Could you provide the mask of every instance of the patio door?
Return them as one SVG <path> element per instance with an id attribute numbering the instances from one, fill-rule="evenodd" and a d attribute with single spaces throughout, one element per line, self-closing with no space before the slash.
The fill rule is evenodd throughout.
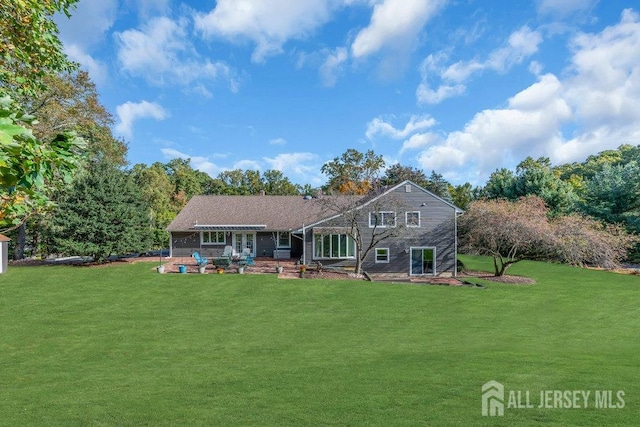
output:
<path id="1" fill-rule="evenodd" d="M 241 254 L 244 248 L 249 248 L 251 252 L 251 256 L 255 256 L 255 233 L 249 233 L 237 232 L 233 234 L 233 244 L 234 250 L 237 254 Z"/>
<path id="2" fill-rule="evenodd" d="M 413 247 L 409 249 L 411 254 L 410 263 L 410 275 L 434 275 L 436 271 L 436 251 L 435 247 Z"/>

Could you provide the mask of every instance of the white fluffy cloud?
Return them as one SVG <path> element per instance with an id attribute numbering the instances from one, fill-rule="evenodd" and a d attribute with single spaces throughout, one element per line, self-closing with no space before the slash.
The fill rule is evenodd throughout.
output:
<path id="1" fill-rule="evenodd" d="M 379 135 L 382 136 L 386 136 L 395 139 L 403 139 L 417 132 L 423 131 L 434 126 L 436 123 L 435 119 L 427 115 L 421 116 L 413 115 L 410 118 L 406 125 L 402 129 L 398 129 L 380 117 L 375 118 L 368 123 L 366 132 L 365 134 L 368 139 L 372 139 Z"/>
<path id="2" fill-rule="evenodd" d="M 216 36 L 234 40 L 249 40 L 255 43 L 256 47 L 251 58 L 256 62 L 262 62 L 267 56 L 280 53 L 287 40 L 294 38 L 304 38 L 329 20 L 331 10 L 340 3 L 333 1 L 319 1 L 305 2 L 297 0 L 271 0 L 267 2 L 262 0 L 219 0 L 213 10 L 206 14 L 197 14 L 195 18 L 195 28 L 208 37 Z"/>
<path id="3" fill-rule="evenodd" d="M 586 11 L 593 7 L 599 0 L 538 0 L 538 12 L 544 15 L 549 15 L 561 17 L 568 15 L 572 13 Z"/>
<path id="4" fill-rule="evenodd" d="M 208 157 L 200 156 L 192 156 L 171 148 L 162 148 L 161 151 L 165 157 L 165 158 L 170 159 L 180 158 L 185 160 L 189 159 L 191 167 L 195 169 L 206 173 L 212 177 L 216 176 L 225 169 L 223 169 L 211 162 Z"/>
<path id="5" fill-rule="evenodd" d="M 383 0 L 375 5 L 369 25 L 358 33 L 351 47 L 351 52 L 354 58 L 361 58 L 374 54 L 384 48 L 396 49 L 411 45 L 426 24 L 438 11 L 444 4 L 445 0 L 423 0 L 419 1 L 397 0 Z"/>
<path id="6" fill-rule="evenodd" d="M 112 27 L 116 19 L 118 4 L 118 0 L 106 0 L 97 2 L 79 2 L 73 12 L 73 22 L 62 15 L 58 15 L 55 20 L 60 32 L 60 37 L 63 42 L 65 52 L 71 60 L 78 62 L 89 74 L 93 82 L 99 85 L 105 84 L 108 75 L 107 66 L 92 55 L 93 48 L 103 42 L 107 33 Z"/>
<path id="7" fill-rule="evenodd" d="M 581 161 L 588 155 L 626 143 L 636 144 L 640 135 L 640 57 L 629 52 L 640 52 L 640 15 L 630 10 L 624 10 L 620 23 L 611 26 L 596 34 L 577 34 L 571 41 L 572 53 L 570 64 L 560 77 L 550 73 L 538 77 L 538 81 L 509 99 L 506 108 L 479 112 L 459 131 L 451 132 L 440 140 L 432 140 L 418 158 L 423 169 L 443 171 L 465 167 L 469 174 L 463 178 L 478 183 L 483 182 L 494 169 L 504 166 L 511 167 L 527 156 L 549 156 L 554 163 Z M 571 133 L 566 136 L 562 129 L 570 129 Z"/>
<path id="8" fill-rule="evenodd" d="M 348 59 L 348 52 L 346 48 L 342 47 L 338 47 L 333 51 L 327 54 L 327 56 L 324 62 L 320 68 L 320 75 L 324 85 L 330 87 L 334 86 L 336 83 L 338 75 L 342 70 L 344 64 Z"/>
<path id="9" fill-rule="evenodd" d="M 127 138 L 131 138 L 133 134 L 133 126 L 135 121 L 146 118 L 152 118 L 156 120 L 163 120 L 169 117 L 169 113 L 161 106 L 159 104 L 146 101 L 142 101 L 137 103 L 129 102 L 117 106 L 116 111 L 119 121 L 115 128 L 116 133 Z"/>
<path id="10" fill-rule="evenodd" d="M 238 83 L 228 65 L 220 61 L 213 62 L 208 59 L 200 58 L 195 49 L 189 40 L 187 19 L 172 20 L 166 17 L 159 17 L 151 20 L 140 29 L 132 29 L 114 34 L 118 45 L 118 58 L 123 70 L 135 75 L 144 77 L 149 82 L 160 85 L 166 83 L 178 84 L 192 87 L 195 91 L 205 95 L 210 94 L 204 82 L 220 79 L 228 80 L 232 91 L 237 90 Z"/>
<path id="11" fill-rule="evenodd" d="M 490 53 L 484 61 L 476 59 L 465 61 L 459 61 L 448 66 L 444 65 L 448 58 L 448 54 L 444 52 L 427 56 L 421 66 L 422 81 L 416 91 L 416 96 L 419 103 L 430 104 L 436 104 L 448 98 L 463 94 L 466 89 L 466 81 L 475 74 L 487 70 L 503 73 L 507 71 L 515 65 L 521 63 L 527 58 L 536 53 L 543 39 L 540 32 L 532 30 L 526 25 L 511 34 L 504 45 Z M 431 88 L 429 81 L 434 79 L 434 75 L 441 82 L 435 90 Z"/>

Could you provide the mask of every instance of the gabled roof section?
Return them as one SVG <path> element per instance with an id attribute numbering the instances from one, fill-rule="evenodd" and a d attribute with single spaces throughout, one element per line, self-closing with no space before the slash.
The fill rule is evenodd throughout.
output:
<path id="1" fill-rule="evenodd" d="M 323 208 L 316 198 L 306 198 L 302 196 L 281 196 L 259 195 L 230 196 L 222 195 L 199 195 L 191 198 L 187 204 L 167 227 L 167 231 L 179 231 L 210 230 L 216 229 L 221 230 L 262 230 L 269 231 L 300 230 L 304 225 L 317 221 L 323 217 Z"/>
<path id="2" fill-rule="evenodd" d="M 373 198 L 372 200 L 376 199 L 395 190 L 404 185 L 410 184 L 417 188 L 421 191 L 428 194 L 438 200 L 454 209 L 457 213 L 461 213 L 465 211 L 451 203 L 440 197 L 434 193 L 424 188 L 410 180 L 406 180 L 391 187 L 386 190 L 380 195 Z"/>
<path id="3" fill-rule="evenodd" d="M 410 180 L 405 180 L 405 181 L 384 189 L 376 194 L 374 193 L 362 197 L 355 209 L 361 209 L 381 198 L 395 191 L 399 188 L 406 185 L 410 185 L 420 191 L 425 193 L 454 210 L 456 214 L 465 212 L 456 206 Z M 308 226 L 315 227 L 332 219 L 339 217 L 341 213 L 335 213 L 333 216 L 320 218 L 316 223 L 307 224 Z"/>

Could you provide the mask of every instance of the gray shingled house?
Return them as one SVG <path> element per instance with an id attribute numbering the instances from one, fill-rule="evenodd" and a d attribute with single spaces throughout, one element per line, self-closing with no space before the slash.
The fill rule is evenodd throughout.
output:
<path id="1" fill-rule="evenodd" d="M 355 228 L 360 234 L 365 246 L 372 245 L 371 250 L 362 261 L 362 269 L 370 273 L 389 273 L 413 275 L 456 275 L 457 217 L 462 211 L 457 207 L 410 181 L 405 181 L 371 196 L 322 196 L 316 197 L 255 195 L 249 196 L 201 195 L 192 198 L 166 229 L 171 235 L 170 257 L 190 256 L 196 251 L 207 257 L 220 257 L 226 246 L 231 246 L 236 254 L 247 248 L 254 257 L 295 258 L 306 264 L 320 262 L 326 266 L 354 266 L 356 245 L 352 236 Z M 388 238 L 375 242 L 383 233 L 390 233 Z"/>

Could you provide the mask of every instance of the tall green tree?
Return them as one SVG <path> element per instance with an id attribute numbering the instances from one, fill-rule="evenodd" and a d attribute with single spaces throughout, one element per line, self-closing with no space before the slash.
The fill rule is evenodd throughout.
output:
<path id="1" fill-rule="evenodd" d="M 378 178 L 385 165 L 383 158 L 375 154 L 372 149 L 362 153 L 354 149 L 349 149 L 340 156 L 335 158 L 331 161 L 324 164 L 320 171 L 328 177 L 328 182 L 324 189 L 331 193 L 354 194 L 366 194 L 373 190 L 377 185 Z"/>
<path id="2" fill-rule="evenodd" d="M 40 142 L 27 127 L 35 118 L 15 110 L 15 106 L 9 97 L 2 97 L 0 101 L 0 230 L 12 229 L 23 223 L 28 217 L 53 207 L 50 195 L 53 190 L 70 181 L 73 174 L 79 166 L 85 146 L 84 141 L 72 133 L 64 132 L 47 142 Z"/>
<path id="3" fill-rule="evenodd" d="M 112 255 L 118 255 L 149 250 L 151 243 L 151 227 L 148 207 L 144 202 L 138 186 L 129 174 L 116 165 L 101 159 L 91 163 L 84 174 L 75 180 L 71 189 L 62 196 L 54 213 L 49 234 L 50 250 L 54 253 L 73 255 L 91 256 L 98 262 Z"/>
<path id="4" fill-rule="evenodd" d="M 585 198 L 582 208 L 586 213 L 609 223 L 624 223 L 630 231 L 640 233 L 640 166 L 635 160 L 625 164 L 613 165 L 607 164 L 588 181 L 585 191 Z"/>
<path id="5" fill-rule="evenodd" d="M 424 188 L 427 188 L 429 181 L 422 170 L 408 166 L 404 166 L 399 163 L 397 163 L 386 169 L 385 173 L 381 180 L 381 184 L 387 186 L 392 186 L 400 183 L 406 180 L 410 180 Z"/>
<path id="6" fill-rule="evenodd" d="M 43 80 L 45 87 L 37 96 L 25 96 L 18 99 L 26 112 L 37 117 L 38 121 L 32 125 L 33 133 L 39 140 L 46 141 L 51 139 L 63 131 L 75 131 L 77 135 L 83 138 L 87 145 L 87 150 L 90 158 L 103 158 L 121 165 L 126 165 L 127 146 L 125 142 L 114 137 L 111 131 L 114 121 L 112 114 L 101 104 L 96 87 L 86 71 L 60 73 L 59 75 L 45 76 Z"/>
<path id="7" fill-rule="evenodd" d="M 175 188 L 166 172 L 165 165 L 159 162 L 156 162 L 149 166 L 142 164 L 135 164 L 130 173 L 139 187 L 143 201 L 149 206 L 152 232 L 152 243 L 153 247 L 158 248 L 166 247 L 167 243 L 167 239 L 166 226 L 175 218 L 181 207 L 177 205 L 173 199 Z"/>
<path id="8" fill-rule="evenodd" d="M 65 71 L 69 71 L 77 68 L 77 64 L 70 61 L 63 51 L 63 47 L 58 37 L 58 29 L 53 19 L 55 13 L 62 13 L 69 17 L 72 9 L 79 0 L 1 0 L 0 5 L 0 14 L 2 21 L 0 28 L 0 91 L 6 95 L 13 96 L 27 94 L 36 94 L 43 89 L 45 77 Z"/>
<path id="9" fill-rule="evenodd" d="M 266 194 L 273 195 L 297 195 L 302 193 L 302 187 L 293 183 L 286 177 L 285 177 L 281 171 L 272 169 L 265 171 L 262 175 L 262 180 Z"/>

